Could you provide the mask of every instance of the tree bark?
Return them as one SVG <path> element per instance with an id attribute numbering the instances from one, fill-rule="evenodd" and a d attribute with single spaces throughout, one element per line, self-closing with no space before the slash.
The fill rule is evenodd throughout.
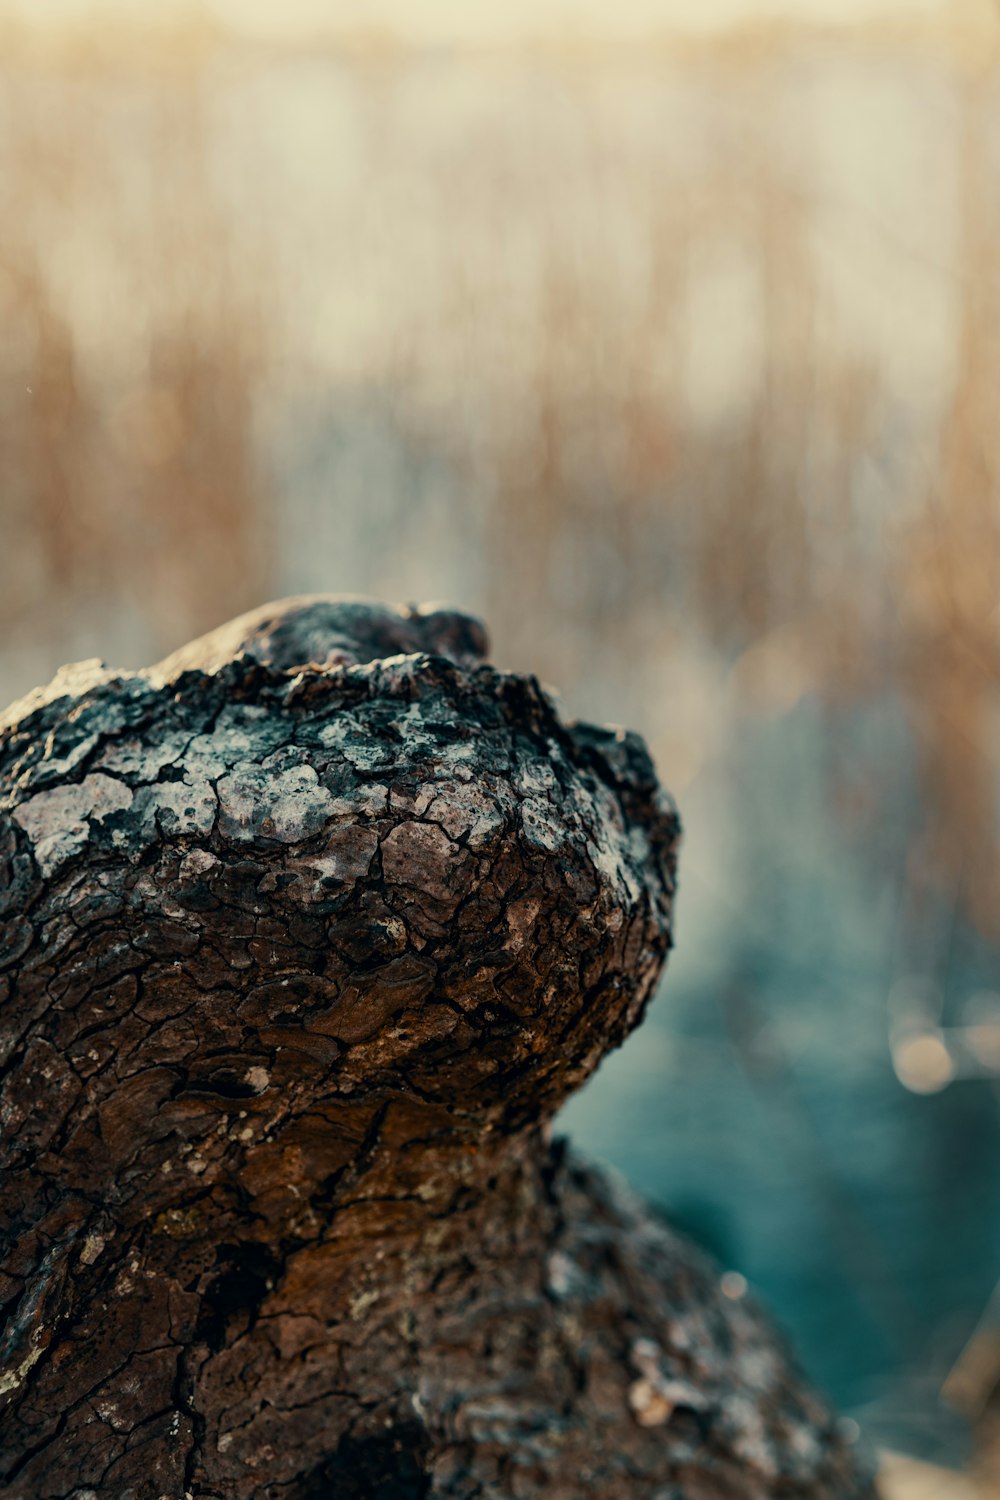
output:
<path id="1" fill-rule="evenodd" d="M 0 723 L 0 1303 L 0 1470 L 8 1499 L 318 1500 L 322 1497 L 602 1497 L 606 1500 L 831 1500 L 872 1494 L 868 1474 L 827 1410 L 804 1388 L 763 1317 L 694 1249 L 605 1176 L 549 1141 L 545 1122 L 641 1017 L 670 945 L 678 819 L 635 735 L 562 722 L 537 682 L 485 666 L 482 627 L 461 615 L 321 599 L 270 605 L 141 674 L 69 667 Z"/>

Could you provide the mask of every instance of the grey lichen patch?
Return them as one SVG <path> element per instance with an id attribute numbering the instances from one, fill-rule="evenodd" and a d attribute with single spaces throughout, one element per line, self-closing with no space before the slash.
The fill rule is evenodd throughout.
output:
<path id="1" fill-rule="evenodd" d="M 451 782 L 439 787 L 432 784 L 421 789 L 426 799 L 426 813 L 429 819 L 440 825 L 453 840 L 463 838 L 471 850 L 485 849 L 512 817 L 514 800 L 508 789 L 501 786 L 494 788 Z"/>
<path id="2" fill-rule="evenodd" d="M 267 765 L 250 765 L 237 766 L 229 775 L 220 778 L 217 787 L 221 832 L 232 841 L 249 843 L 258 838 L 271 838 L 287 844 L 301 841 L 320 831 L 332 815 L 334 800 L 331 793 L 320 784 L 316 770 L 308 765 L 295 766 L 276 772 Z"/>
<path id="3" fill-rule="evenodd" d="M 13 818 L 25 831 L 32 844 L 36 861 L 43 875 L 47 877 L 84 848 L 90 836 L 92 824 L 100 823 L 111 814 L 130 807 L 134 794 L 123 782 L 102 773 L 92 773 L 79 782 L 55 787 L 37 793 L 14 810 Z"/>
<path id="4" fill-rule="evenodd" d="M 375 830 L 364 825 L 351 823 L 332 828 L 325 838 L 322 851 L 305 856 L 293 866 L 299 873 L 292 889 L 305 902 L 317 902 L 328 897 L 332 889 L 353 884 L 367 875 L 378 847 L 378 836 Z"/>
<path id="5" fill-rule="evenodd" d="M 135 811 L 139 821 L 136 832 L 146 840 L 153 836 L 153 824 L 162 835 L 206 835 L 211 831 L 218 812 L 218 801 L 214 790 L 207 780 L 190 779 L 186 774 L 181 781 L 162 782 L 140 787 L 135 794 Z"/>
<path id="6" fill-rule="evenodd" d="M 147 744 L 139 735 L 132 733 L 118 735 L 108 741 L 94 760 L 94 769 L 105 771 L 132 784 L 157 781 L 165 768 L 175 765 L 185 756 L 190 757 L 189 745 L 191 734 L 178 728 L 171 733 L 168 729 L 154 745 Z"/>
<path id="7" fill-rule="evenodd" d="M 525 837 L 529 843 L 548 853 L 555 853 L 566 841 L 567 829 L 559 786 L 553 768 L 547 762 L 522 764 L 518 769 L 518 789 L 520 796 L 519 814 Z"/>
<path id="8" fill-rule="evenodd" d="M 324 747 L 339 754 L 356 771 L 366 776 L 391 770 L 398 753 L 391 744 L 365 734 L 362 722 L 352 713 L 340 713 L 317 731 L 317 737 Z"/>

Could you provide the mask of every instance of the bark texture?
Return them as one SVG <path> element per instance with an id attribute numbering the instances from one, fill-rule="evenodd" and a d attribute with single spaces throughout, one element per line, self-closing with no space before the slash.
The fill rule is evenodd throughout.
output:
<path id="1" fill-rule="evenodd" d="M 463 1497 L 636 1500 L 845 1500 L 871 1493 L 867 1475 L 829 1414 L 799 1380 L 765 1320 L 689 1245 L 610 1180 L 547 1140 L 546 1119 L 640 1019 L 669 947 L 678 821 L 635 735 L 561 721 L 537 682 L 485 666 L 482 627 L 461 615 L 317 598 L 268 606 L 143 673 L 113 673 L 95 662 L 67 669 L 0 720 L 0 1471 L 7 1500 L 183 1500 Z"/>

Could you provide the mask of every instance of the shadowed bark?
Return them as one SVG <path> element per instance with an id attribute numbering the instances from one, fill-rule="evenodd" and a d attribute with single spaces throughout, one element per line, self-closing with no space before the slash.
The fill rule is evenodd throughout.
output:
<path id="1" fill-rule="evenodd" d="M 771 1331 L 745 1299 L 728 1299 L 712 1266 L 610 1179 L 549 1143 L 544 1125 L 561 1102 L 639 1021 L 669 947 L 678 819 L 635 735 L 561 721 L 537 682 L 482 665 L 483 629 L 463 615 L 321 599 L 284 602 L 236 622 L 143 674 L 71 667 L 0 721 L 0 1212 L 0 1473 L 8 1499 L 319 1500 L 323 1497 L 722 1500 L 870 1495 L 869 1483 L 830 1415 L 800 1383 Z"/>

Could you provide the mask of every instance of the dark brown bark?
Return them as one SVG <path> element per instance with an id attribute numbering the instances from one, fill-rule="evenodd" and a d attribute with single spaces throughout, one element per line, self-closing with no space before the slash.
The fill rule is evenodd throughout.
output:
<path id="1" fill-rule="evenodd" d="M 317 1500 L 321 1497 L 642 1497 L 683 1500 L 864 1496 L 869 1483 L 828 1413 L 800 1383 L 766 1324 L 693 1249 L 610 1181 L 549 1143 L 544 1122 L 639 1020 L 669 946 L 678 821 L 636 736 L 561 722 L 537 682 L 482 666 L 482 629 L 460 615 L 321 600 L 272 605 L 142 674 L 71 668 L 9 713 L 0 731 L 1 1304 L 0 1467 L 7 1498 Z"/>

